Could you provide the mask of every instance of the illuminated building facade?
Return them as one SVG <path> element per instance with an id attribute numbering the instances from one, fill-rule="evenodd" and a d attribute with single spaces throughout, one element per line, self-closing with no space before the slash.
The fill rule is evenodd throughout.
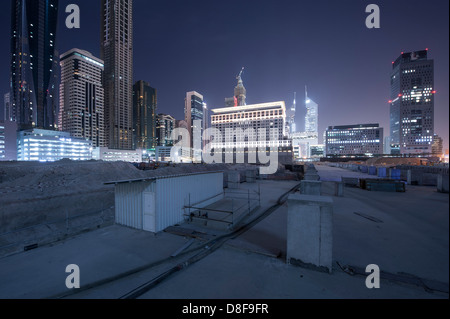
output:
<path id="1" fill-rule="evenodd" d="M 58 161 L 64 159 L 69 159 L 75 161 L 92 160 L 92 142 L 88 140 L 78 139 L 71 137 L 69 133 L 37 129 L 32 130 L 20 131 L 18 135 L 17 148 L 18 150 L 17 161 L 29 161 L 52 162 Z"/>
<path id="2" fill-rule="evenodd" d="M 306 98 L 305 103 L 307 111 L 306 117 L 305 120 L 305 132 L 313 132 L 318 134 L 318 119 L 319 105 L 313 101 L 313 100 L 308 97 L 308 93 L 306 91 Z"/>
<path id="3" fill-rule="evenodd" d="M 428 50 L 407 53 L 403 53 L 393 64 L 393 70 L 391 74 L 390 124 L 391 136 L 391 150 L 392 154 L 405 154 L 430 155 L 432 152 L 432 147 L 434 132 L 434 97 L 435 93 L 434 86 L 434 61 L 428 58 Z"/>
<path id="4" fill-rule="evenodd" d="M 176 120 L 170 115 L 163 114 L 159 114 L 157 117 L 156 128 L 156 132 L 157 142 L 158 146 L 173 146 L 172 133 L 175 128 L 176 124 Z"/>
<path id="5" fill-rule="evenodd" d="M 383 133 L 383 128 L 379 128 L 379 124 L 365 124 L 363 125 L 334 126 L 330 126 L 326 132 L 325 142 L 326 152 L 326 156 L 340 156 L 363 155 L 378 155 L 383 154 L 383 142 L 384 138 Z"/>
<path id="6" fill-rule="evenodd" d="M 102 84 L 102 79 L 104 67 L 103 61 L 95 57 L 87 51 L 77 49 L 73 49 L 60 56 L 61 73 L 60 96 L 59 127 L 61 131 L 68 132 L 72 137 L 91 140 L 94 147 L 101 147 L 105 146 L 104 125 L 104 92 Z"/>
<path id="7" fill-rule="evenodd" d="M 212 147 L 215 149 L 229 150 L 248 149 L 267 149 L 272 147 L 277 148 L 281 152 L 292 152 L 292 142 L 287 138 L 286 129 L 286 111 L 285 102 L 276 102 L 272 103 L 268 103 L 216 109 L 212 109 L 211 126 L 217 129 L 221 132 L 222 138 L 212 142 Z M 265 129 L 263 137 L 259 132 L 260 129 Z"/>

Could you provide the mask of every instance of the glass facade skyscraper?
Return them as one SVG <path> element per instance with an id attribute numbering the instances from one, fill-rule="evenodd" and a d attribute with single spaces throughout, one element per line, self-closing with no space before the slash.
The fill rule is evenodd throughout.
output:
<path id="1" fill-rule="evenodd" d="M 10 95 L 12 111 L 11 118 L 18 123 L 19 130 L 38 128 L 54 130 L 57 126 L 58 84 L 59 65 L 58 56 L 55 48 L 58 12 L 58 0 L 11 0 L 11 56 Z"/>
<path id="2" fill-rule="evenodd" d="M 318 104 L 309 98 L 307 92 L 306 93 L 306 97 L 305 101 L 307 112 L 305 120 L 305 132 L 312 132 L 317 133 L 318 131 L 318 108 L 319 108 Z"/>
<path id="3" fill-rule="evenodd" d="M 153 88 L 146 82 L 142 81 L 139 81 L 135 83 L 133 90 L 133 116 L 134 148 L 149 150 L 153 150 L 157 147 L 156 128 L 157 94 L 157 90 Z"/>
<path id="4" fill-rule="evenodd" d="M 431 154 L 434 132 L 434 96 L 436 92 L 434 90 L 434 61 L 428 59 L 428 50 L 423 50 L 414 52 L 404 53 L 393 63 L 393 69 L 391 75 L 390 125 L 391 143 L 391 148 L 392 154 Z"/>

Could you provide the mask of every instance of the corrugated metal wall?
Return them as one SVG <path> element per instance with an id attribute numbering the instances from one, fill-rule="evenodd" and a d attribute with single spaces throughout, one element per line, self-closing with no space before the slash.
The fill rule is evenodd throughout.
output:
<path id="1" fill-rule="evenodd" d="M 116 210 L 115 218 L 117 224 L 138 229 L 143 229 L 143 197 L 142 193 L 152 184 L 156 184 L 154 180 L 153 182 L 144 182 L 120 184 L 117 184 L 115 188 L 115 212 Z"/>
<path id="2" fill-rule="evenodd" d="M 166 228 L 184 221 L 184 206 L 189 204 L 189 196 L 191 205 L 201 202 L 223 193 L 223 173 L 212 173 L 195 175 L 164 178 L 146 182 L 136 182 L 116 184 L 115 193 L 116 215 L 116 223 L 125 226 L 137 229 L 143 229 L 143 221 L 144 217 L 143 206 L 143 192 L 151 192 L 155 193 L 156 205 L 156 232 L 162 231 Z"/>
<path id="3" fill-rule="evenodd" d="M 189 203 L 189 193 L 191 205 L 205 200 L 223 192 L 223 173 L 206 174 L 186 176 L 181 177 L 157 180 L 156 187 L 157 194 L 156 199 L 156 219 L 157 231 L 161 231 L 168 227 L 184 221 L 184 211 L 183 207 Z"/>

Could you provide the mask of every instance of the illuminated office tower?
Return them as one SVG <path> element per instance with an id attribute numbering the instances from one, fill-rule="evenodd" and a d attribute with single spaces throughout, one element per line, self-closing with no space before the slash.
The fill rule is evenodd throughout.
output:
<path id="1" fill-rule="evenodd" d="M 305 120 L 305 132 L 313 132 L 318 134 L 318 111 L 319 107 L 318 104 L 308 97 L 308 93 L 306 90 L 306 96 L 305 103 L 307 111 L 306 117 Z"/>
<path id="2" fill-rule="evenodd" d="M 393 69 L 391 75 L 390 125 L 391 145 L 392 154 L 405 154 L 430 155 L 432 152 L 432 148 L 434 132 L 434 97 L 435 93 L 434 86 L 434 61 L 428 58 L 428 50 L 425 50 L 401 54 L 393 64 Z"/>

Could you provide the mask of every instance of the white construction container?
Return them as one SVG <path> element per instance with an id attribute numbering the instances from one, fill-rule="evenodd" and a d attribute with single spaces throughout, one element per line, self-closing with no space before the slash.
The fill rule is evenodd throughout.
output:
<path id="1" fill-rule="evenodd" d="M 115 220 L 117 224 L 137 229 L 156 233 L 162 231 L 168 227 L 184 222 L 186 214 L 191 212 L 184 207 L 194 207 L 203 208 L 215 202 L 224 198 L 223 183 L 223 172 L 210 172 L 206 173 L 200 173 L 133 180 L 110 182 L 105 184 L 115 184 Z"/>

